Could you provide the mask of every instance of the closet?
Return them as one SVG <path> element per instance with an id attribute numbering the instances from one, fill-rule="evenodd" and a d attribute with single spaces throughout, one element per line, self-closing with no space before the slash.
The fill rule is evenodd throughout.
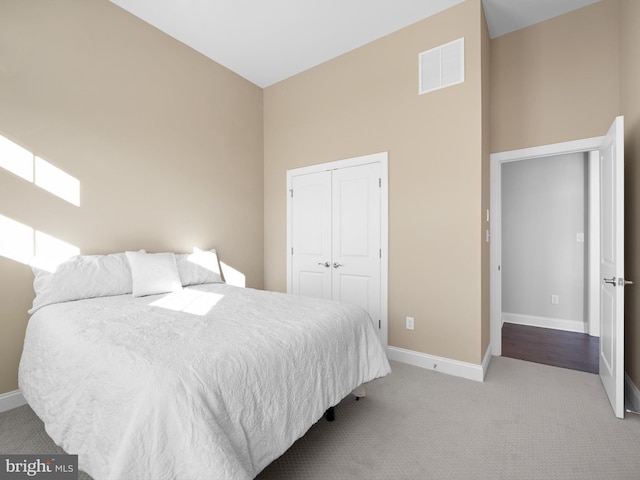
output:
<path id="1" fill-rule="evenodd" d="M 383 157 L 378 154 L 287 171 L 288 189 L 288 291 L 293 294 L 324 298 L 356 304 L 368 311 L 376 329 L 385 330 L 384 340 L 386 345 L 386 250 L 386 165 L 386 152 Z"/>

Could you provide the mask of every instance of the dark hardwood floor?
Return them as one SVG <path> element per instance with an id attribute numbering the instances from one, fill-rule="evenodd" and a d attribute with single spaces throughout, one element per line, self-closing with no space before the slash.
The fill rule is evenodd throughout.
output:
<path id="1" fill-rule="evenodd" d="M 599 373 L 599 338 L 585 334 L 535 327 L 504 323 L 502 330 L 502 356 L 555 366 L 592 373 Z"/>

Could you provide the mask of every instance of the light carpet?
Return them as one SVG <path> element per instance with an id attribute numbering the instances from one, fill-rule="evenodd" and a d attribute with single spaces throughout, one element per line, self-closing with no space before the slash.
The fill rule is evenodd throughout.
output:
<path id="1" fill-rule="evenodd" d="M 494 356 L 484 383 L 441 374 L 392 361 L 393 374 L 368 384 L 366 397 L 357 402 L 350 396 L 336 407 L 336 422 L 319 421 L 281 457 L 268 466 L 257 478 L 261 480 L 325 480 L 329 479 L 406 480 L 450 479 L 533 480 L 640 480 L 640 416 L 628 415 L 623 421 L 615 418 L 597 375 Z M 0 415 L 0 453 L 61 453 L 46 433 L 42 424 L 27 405 Z M 90 479 L 85 473 L 79 479 Z"/>

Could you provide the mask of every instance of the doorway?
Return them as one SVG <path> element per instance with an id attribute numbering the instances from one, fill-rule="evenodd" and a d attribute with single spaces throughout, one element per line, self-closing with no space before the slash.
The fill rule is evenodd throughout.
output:
<path id="1" fill-rule="evenodd" d="M 589 267 L 584 269 L 583 308 L 582 317 L 586 320 L 582 329 L 579 322 L 560 322 L 555 324 L 544 321 L 549 318 L 572 321 L 571 316 L 563 315 L 529 314 L 525 321 L 518 317 L 508 316 L 509 323 L 522 323 L 528 326 L 554 329 L 559 328 L 596 337 L 600 336 L 599 327 L 600 306 L 599 301 L 599 230 L 599 157 L 597 152 L 603 142 L 603 136 L 588 139 L 494 154 L 491 155 L 491 282 L 491 343 L 493 355 L 502 355 L 502 327 L 505 319 L 503 315 L 503 273 L 502 268 L 503 250 L 502 239 L 503 195 L 502 186 L 503 166 L 514 162 L 518 163 L 568 155 L 586 155 L 585 201 L 583 205 L 586 212 L 583 229 L 574 227 L 571 241 L 578 242 L 582 240 L 577 234 L 583 234 L 585 241 L 584 265 Z M 546 303 L 545 308 L 556 308 L 565 304 L 561 295 L 559 299 L 554 298 L 559 292 L 549 291 L 549 298 L 543 297 Z M 574 315 L 573 320 L 578 320 L 579 316 Z"/>
<path id="2" fill-rule="evenodd" d="M 590 215 L 589 186 L 590 173 L 588 153 L 576 152 L 502 163 L 501 169 L 501 226 L 502 322 L 503 356 L 598 373 L 598 342 L 597 331 L 591 331 L 588 320 L 589 302 L 589 250 L 594 236 L 597 244 L 599 232 L 589 235 L 589 216 L 596 225 L 599 221 L 597 211 Z"/>
<path id="3" fill-rule="evenodd" d="M 596 253 L 599 257 L 597 274 L 592 270 L 589 274 L 589 288 L 590 304 L 597 294 L 600 306 L 597 311 L 589 311 L 590 322 L 594 315 L 598 317 L 601 333 L 599 349 L 599 375 L 615 415 L 620 418 L 624 418 L 624 286 L 630 283 L 624 276 L 624 117 L 617 116 L 605 136 L 513 151 L 491 154 L 491 169 L 490 178 L 491 206 L 490 287 L 490 337 L 492 355 L 502 356 L 502 275 L 501 268 L 502 256 L 501 233 L 501 168 L 503 163 L 569 153 L 590 152 L 589 161 L 597 162 L 599 199 L 599 230 L 601 242 Z"/>

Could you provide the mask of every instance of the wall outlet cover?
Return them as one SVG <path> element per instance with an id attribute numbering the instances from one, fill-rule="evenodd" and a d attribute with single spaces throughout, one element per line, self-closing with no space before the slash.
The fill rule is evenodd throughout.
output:
<path id="1" fill-rule="evenodd" d="M 414 318 L 412 317 L 406 317 L 406 329 L 409 330 L 414 330 Z"/>

